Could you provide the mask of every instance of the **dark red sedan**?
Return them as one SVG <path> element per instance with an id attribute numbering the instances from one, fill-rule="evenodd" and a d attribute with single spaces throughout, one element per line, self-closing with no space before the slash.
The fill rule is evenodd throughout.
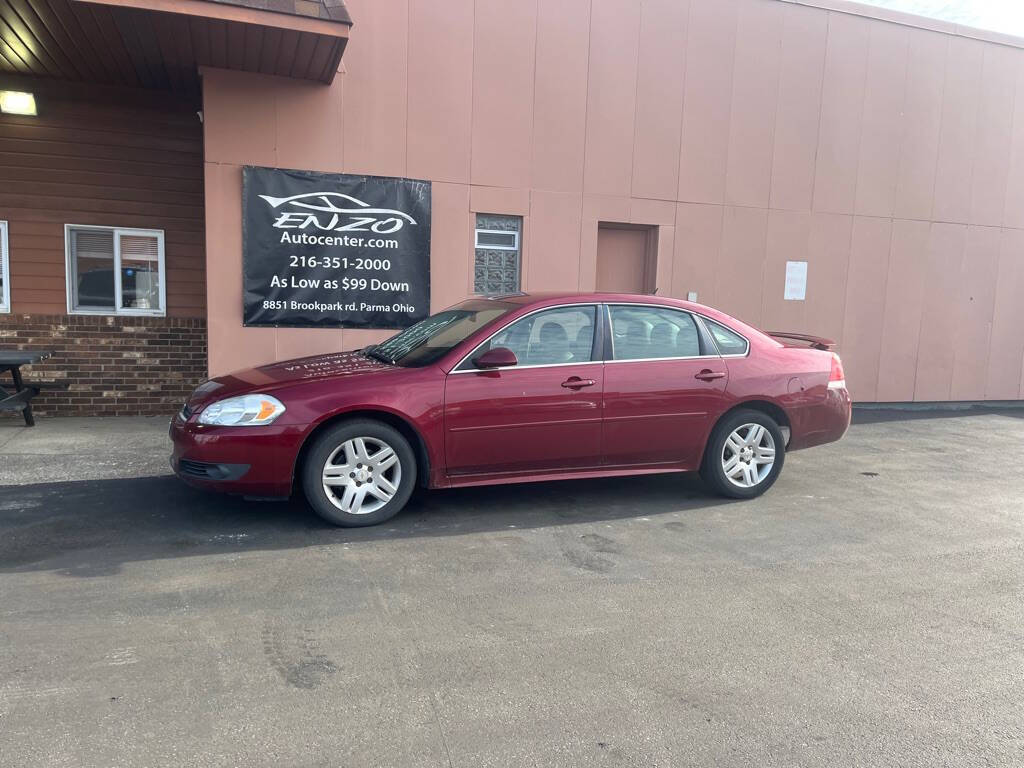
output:
<path id="1" fill-rule="evenodd" d="M 416 484 L 428 488 L 698 470 L 710 487 L 731 498 L 753 498 L 771 487 L 782 468 L 785 452 L 838 440 L 848 428 L 852 409 L 840 360 L 829 341 L 808 336 L 764 333 L 710 307 L 667 298 L 613 294 L 525 294 L 471 299 L 425 319 L 384 342 L 365 349 L 280 362 L 211 379 L 199 387 L 171 423 L 173 471 L 189 484 L 256 497 L 288 497 L 298 481 L 313 509 L 332 523 L 355 527 L 383 522 L 403 508 Z"/>

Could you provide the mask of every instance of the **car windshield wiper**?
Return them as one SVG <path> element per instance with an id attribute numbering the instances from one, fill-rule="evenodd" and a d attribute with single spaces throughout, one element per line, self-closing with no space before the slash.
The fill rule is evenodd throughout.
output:
<path id="1" fill-rule="evenodd" d="M 395 365 L 395 360 L 382 353 L 377 350 L 377 344 L 364 349 L 363 353 L 369 357 L 391 365 Z"/>

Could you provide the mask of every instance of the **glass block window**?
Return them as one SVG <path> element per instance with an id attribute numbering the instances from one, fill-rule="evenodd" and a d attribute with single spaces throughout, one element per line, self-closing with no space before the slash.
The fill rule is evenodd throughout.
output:
<path id="1" fill-rule="evenodd" d="M 522 225 L 522 217 L 491 214 L 476 214 L 474 275 L 474 292 L 482 294 L 501 294 L 520 292 L 521 237 Z"/>

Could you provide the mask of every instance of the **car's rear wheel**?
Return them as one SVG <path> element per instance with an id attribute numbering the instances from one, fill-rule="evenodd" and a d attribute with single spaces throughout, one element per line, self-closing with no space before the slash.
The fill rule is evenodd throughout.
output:
<path id="1" fill-rule="evenodd" d="M 785 441 L 779 425 L 765 413 L 750 409 L 740 409 L 725 416 L 715 427 L 706 447 L 701 474 L 706 483 L 719 493 L 732 498 L 749 499 L 760 495 L 773 485 L 783 466 L 785 455 Z"/>
<path id="2" fill-rule="evenodd" d="M 367 420 L 355 420 L 338 424 L 318 436 L 308 452 L 302 470 L 302 481 L 307 500 L 316 513 L 335 525 L 350 527 L 374 525 L 391 518 L 404 507 L 415 485 L 417 468 L 414 453 L 407 440 L 395 429 L 384 423 Z"/>

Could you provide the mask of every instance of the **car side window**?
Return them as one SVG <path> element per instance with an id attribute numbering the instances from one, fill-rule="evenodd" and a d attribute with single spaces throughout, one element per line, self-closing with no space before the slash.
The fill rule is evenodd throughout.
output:
<path id="1" fill-rule="evenodd" d="M 748 343 L 745 338 L 714 321 L 706 320 L 706 325 L 709 331 L 712 335 L 721 355 L 744 355 L 747 351 Z"/>
<path id="2" fill-rule="evenodd" d="M 632 360 L 689 357 L 696 357 L 702 354 L 700 334 L 693 316 L 687 312 L 663 307 L 649 306 L 610 306 L 614 360 Z"/>
<path id="3" fill-rule="evenodd" d="M 481 345 L 459 366 L 459 370 L 474 370 L 472 360 L 489 349 L 500 347 L 508 348 L 515 354 L 520 366 L 561 364 L 585 362 L 591 362 L 595 329 L 596 307 L 592 305 L 554 308 L 529 315 L 513 323 L 500 331 L 487 342 Z"/>

